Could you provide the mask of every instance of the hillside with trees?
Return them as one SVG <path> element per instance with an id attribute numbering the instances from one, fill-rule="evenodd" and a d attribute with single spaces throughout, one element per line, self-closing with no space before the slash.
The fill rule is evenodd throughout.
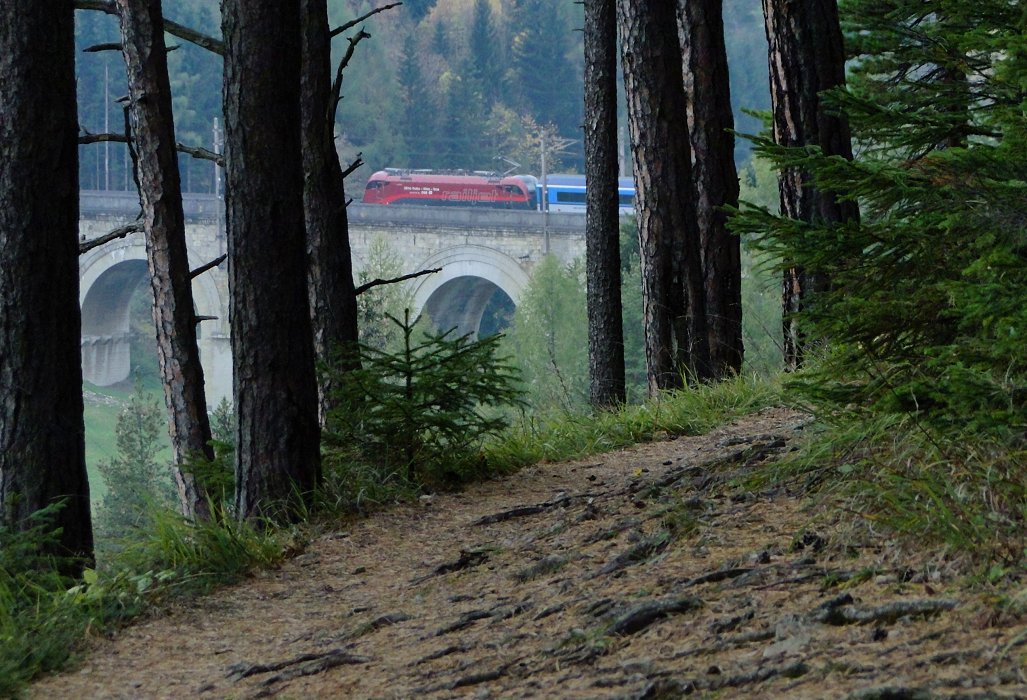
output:
<path id="1" fill-rule="evenodd" d="M 435 0 L 404 5 L 375 17 L 364 26 L 371 38 L 360 43 L 347 73 L 336 124 L 339 150 L 346 165 L 360 153 L 365 164 L 350 179 L 358 183 L 376 170 L 389 167 L 507 171 L 511 166 L 500 156 L 521 164 L 520 173 L 539 174 L 541 133 L 575 141 L 557 163 L 562 171 L 583 172 L 582 6 L 547 0 Z M 108 52 L 80 53 L 88 47 L 118 41 L 117 19 L 97 12 L 78 13 L 76 19 L 76 36 L 80 126 L 89 133 L 123 132 L 123 115 L 118 99 L 126 94 L 124 67 Z M 178 47 L 167 55 L 179 142 L 213 149 L 215 119 L 220 119 L 221 64 L 216 55 L 174 37 L 168 42 Z M 731 95 L 739 131 L 757 133 L 760 123 L 741 110 L 765 110 L 769 105 L 764 54 L 760 48 L 763 16 L 745 0 L 728 0 L 724 11 L 727 48 L 731 58 Z M 80 184 L 85 189 L 128 189 L 133 187 L 124 145 L 116 143 L 81 146 Z M 217 0 L 168 0 L 163 6 L 167 18 L 215 37 L 220 36 Z M 187 192 L 214 192 L 212 165 L 180 155 L 183 187 Z M 331 0 L 328 4 L 330 24 L 336 27 L 382 4 L 361 0 Z M 748 142 L 739 140 L 736 160 L 741 164 L 748 158 Z M 336 62 L 342 55 L 346 42 L 333 42 Z M 630 164 L 625 160 L 623 173 L 630 174 Z"/>

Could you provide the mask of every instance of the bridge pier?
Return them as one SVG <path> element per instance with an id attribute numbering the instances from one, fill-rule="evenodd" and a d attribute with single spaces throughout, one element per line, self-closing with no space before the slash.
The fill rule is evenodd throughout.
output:
<path id="1" fill-rule="evenodd" d="M 86 335 L 82 337 L 81 348 L 83 379 L 98 386 L 108 386 L 128 379 L 131 372 L 130 345 L 130 334 L 125 332 L 112 335 Z"/>

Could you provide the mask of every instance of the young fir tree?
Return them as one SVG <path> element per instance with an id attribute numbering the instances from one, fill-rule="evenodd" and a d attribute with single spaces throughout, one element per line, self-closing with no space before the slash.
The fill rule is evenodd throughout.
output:
<path id="1" fill-rule="evenodd" d="M 98 468 L 108 488 L 97 512 L 97 534 L 106 540 L 123 537 L 148 522 L 147 513 L 156 507 L 170 507 L 174 500 L 174 490 L 170 464 L 157 457 L 164 446 L 161 437 L 165 430 L 165 419 L 157 401 L 138 384 L 118 419 L 115 430 L 117 455 L 99 464 Z"/>
<path id="2" fill-rule="evenodd" d="M 372 460 L 404 472 L 409 481 L 450 482 L 471 476 L 479 463 L 479 449 L 483 438 L 506 427 L 507 420 L 493 408 L 521 406 L 520 393 L 515 384 L 515 370 L 496 354 L 501 335 L 474 340 L 469 336 L 454 337 L 453 330 L 419 335 L 406 310 L 403 321 L 390 317 L 403 336 L 399 349 L 391 352 L 361 345 L 362 368 L 343 374 L 338 380 L 338 400 L 326 426 L 326 441 L 330 448 L 350 450 L 357 459 Z"/>
<path id="3" fill-rule="evenodd" d="M 913 412 L 923 421 L 953 427 L 1022 434 L 1027 418 L 1027 367 L 1021 341 L 1027 325 L 1027 199 L 1023 196 L 1027 175 L 1026 130 L 1022 107 L 1027 88 L 1027 19 L 1019 9 L 997 0 L 973 4 L 942 2 L 929 14 L 914 2 L 873 3 L 853 0 L 844 6 L 851 48 L 858 58 L 848 91 L 835 94 L 832 105 L 848 114 L 859 147 L 856 161 L 826 156 L 816 148 L 784 149 L 763 140 L 758 148 L 784 168 L 807 168 L 819 188 L 860 202 L 864 220 L 830 228 L 751 210 L 735 229 L 762 234 L 761 247 L 831 278 L 831 285 L 805 317 L 820 336 L 829 339 L 832 353 L 807 386 L 818 397 L 881 411 Z"/>

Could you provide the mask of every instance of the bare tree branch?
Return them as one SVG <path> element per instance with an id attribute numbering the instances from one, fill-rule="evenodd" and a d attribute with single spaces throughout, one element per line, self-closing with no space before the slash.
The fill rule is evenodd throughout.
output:
<path id="1" fill-rule="evenodd" d="M 223 56 L 225 50 L 223 41 L 214 37 L 207 35 L 168 19 L 164 18 L 163 22 L 165 31 L 170 34 L 216 54 Z M 74 0 L 74 5 L 76 9 L 100 11 L 112 15 L 117 15 L 117 11 L 112 0 Z"/>
<path id="2" fill-rule="evenodd" d="M 106 142 L 126 143 L 127 139 L 124 134 L 116 133 L 92 133 L 84 131 L 78 138 L 78 143 L 83 145 Z"/>
<path id="3" fill-rule="evenodd" d="M 331 97 L 331 105 L 328 117 L 331 124 L 335 122 L 338 105 L 341 100 L 341 90 L 344 70 L 353 56 L 356 45 L 364 39 L 371 38 L 371 35 L 361 29 L 357 34 L 348 39 L 349 44 L 347 48 L 346 52 L 340 61 L 337 69 L 335 79 L 332 86 Z"/>
<path id="4" fill-rule="evenodd" d="M 370 11 L 355 19 L 345 23 L 330 31 L 330 37 L 334 37 L 350 29 L 375 15 L 403 4 L 402 2 L 395 2 Z"/>
<path id="5" fill-rule="evenodd" d="M 224 163 L 224 156 L 204 148 L 191 146 L 178 142 L 176 146 L 176 150 L 198 159 L 211 161 L 223 167 Z M 78 139 L 78 143 L 83 145 L 106 142 L 127 143 L 128 139 L 123 133 L 93 133 L 83 130 Z"/>
<path id="6" fill-rule="evenodd" d="M 205 264 L 191 271 L 190 272 L 190 279 L 194 279 L 205 272 L 217 266 L 227 258 L 227 253 L 225 253 Z"/>
<path id="7" fill-rule="evenodd" d="M 344 179 L 354 172 L 358 168 L 364 164 L 364 162 L 362 159 L 362 153 L 358 153 L 355 159 L 350 164 L 342 173 L 342 178 Z"/>
<path id="8" fill-rule="evenodd" d="M 140 218 L 135 221 L 122 227 L 114 229 L 108 233 L 90 240 L 80 242 L 79 247 L 79 256 L 95 248 L 117 239 L 124 238 L 129 234 L 143 231 L 143 224 Z"/>
<path id="9" fill-rule="evenodd" d="M 180 142 L 176 143 L 176 151 L 187 154 L 197 159 L 208 160 L 213 162 L 220 166 L 224 167 L 224 155 L 216 153 L 205 148 L 199 147 L 188 146 Z"/>
<path id="10" fill-rule="evenodd" d="M 102 43 L 87 47 L 82 51 L 86 53 L 96 53 L 106 51 L 116 51 L 120 52 L 122 49 L 122 43 Z"/>
<path id="11" fill-rule="evenodd" d="M 384 285 L 397 283 L 422 276 L 439 272 L 443 268 L 436 268 L 434 269 L 427 269 L 390 279 L 383 279 L 379 278 L 375 279 L 356 287 L 355 294 L 359 295 L 375 287 Z"/>

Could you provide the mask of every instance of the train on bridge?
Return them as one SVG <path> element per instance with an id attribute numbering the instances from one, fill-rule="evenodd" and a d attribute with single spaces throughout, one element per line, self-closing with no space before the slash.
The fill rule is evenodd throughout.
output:
<path id="1" fill-rule="evenodd" d="M 544 180 L 530 175 L 507 175 L 477 171 L 453 171 L 413 170 L 388 168 L 374 173 L 369 179 L 364 190 L 363 203 L 383 205 L 395 204 L 410 205 L 476 207 L 580 213 L 584 214 L 586 206 L 586 185 L 584 176 L 575 174 L 549 174 Z M 620 178 L 618 184 L 619 209 L 622 215 L 634 212 L 635 187 L 631 178 Z"/>

